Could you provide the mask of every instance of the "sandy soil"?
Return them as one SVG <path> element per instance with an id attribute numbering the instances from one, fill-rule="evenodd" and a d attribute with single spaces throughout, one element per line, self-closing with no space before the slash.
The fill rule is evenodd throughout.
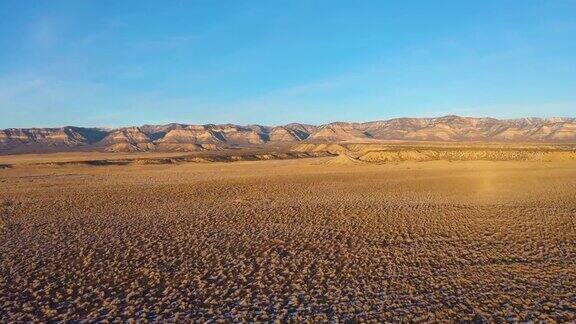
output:
<path id="1" fill-rule="evenodd" d="M 252 320 L 280 320 L 455 321 L 576 320 L 576 161 L 538 162 L 441 161 L 376 164 L 327 163 L 331 158 L 222 163 L 191 163 L 156 165 L 35 165 L 29 155 L 25 164 L 0 170 L 0 321 L 136 319 L 181 321 L 219 319 L 227 321 Z"/>
<path id="2" fill-rule="evenodd" d="M 106 159 L 111 160 L 116 160 L 142 158 L 165 158 L 181 156 L 184 154 L 182 153 L 164 153 L 152 152 L 130 153 L 91 152 L 62 152 L 58 153 L 29 154 L 7 155 L 0 155 L 0 164 L 14 165 L 23 164 L 35 164 L 57 162 L 89 161 L 94 160 L 102 160 Z"/>

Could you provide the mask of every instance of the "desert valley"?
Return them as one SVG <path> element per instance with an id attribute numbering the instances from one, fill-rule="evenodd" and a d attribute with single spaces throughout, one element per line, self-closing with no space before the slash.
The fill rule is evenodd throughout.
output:
<path id="1" fill-rule="evenodd" d="M 352 321 L 424 322 L 467 321 L 486 322 L 548 321 L 576 322 L 576 122 L 572 119 L 528 119 L 504 121 L 449 116 L 435 119 L 404 119 L 363 124 L 296 125 L 268 128 L 261 126 L 149 126 L 106 131 L 80 128 L 3 130 L 0 163 L 0 318 L 16 321 L 146 321 L 169 322 L 241 321 L 322 322 Z"/>

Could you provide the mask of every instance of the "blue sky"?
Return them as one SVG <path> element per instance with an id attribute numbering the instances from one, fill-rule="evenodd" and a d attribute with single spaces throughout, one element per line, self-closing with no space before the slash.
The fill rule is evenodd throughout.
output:
<path id="1" fill-rule="evenodd" d="M 0 127 L 97 126 L 116 126 L 174 122 L 201 123 L 279 124 L 293 122 L 367 121 L 404 116 L 437 116 L 451 114 L 508 118 L 527 116 L 576 116 L 576 0 L 556 1 L 335 1 L 79 1 L 38 1 L 2 0 L 0 6 Z"/>

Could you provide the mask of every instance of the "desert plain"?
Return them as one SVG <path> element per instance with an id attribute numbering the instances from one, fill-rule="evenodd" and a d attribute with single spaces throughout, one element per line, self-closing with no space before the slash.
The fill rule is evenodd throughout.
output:
<path id="1" fill-rule="evenodd" d="M 331 322 L 345 321 L 432 322 L 461 321 L 494 322 L 540 321 L 576 322 L 576 160 L 563 155 L 559 158 L 523 158 L 535 152 L 517 155 L 518 159 L 494 158 L 482 153 L 475 158 L 426 158 L 414 153 L 394 153 L 374 162 L 375 153 L 345 154 L 301 147 L 308 155 L 264 155 L 260 158 L 193 159 L 164 154 L 73 153 L 0 156 L 0 320 L 17 322 L 131 320 L 146 322 L 234 321 Z"/>

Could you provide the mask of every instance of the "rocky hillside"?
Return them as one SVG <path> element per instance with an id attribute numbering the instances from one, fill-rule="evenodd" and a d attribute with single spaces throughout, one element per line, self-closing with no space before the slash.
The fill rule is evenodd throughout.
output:
<path id="1" fill-rule="evenodd" d="M 561 161 L 576 160 L 576 145 L 570 145 L 498 144 L 436 144 L 424 143 L 407 145 L 399 143 L 368 143 L 350 144 L 303 143 L 292 146 L 291 151 L 295 153 L 324 155 L 329 154 L 335 157 L 325 162 L 328 164 L 349 164 L 372 163 L 383 163 L 409 161 L 434 161 L 439 160 L 452 161 Z"/>
<path id="2" fill-rule="evenodd" d="M 16 129 L 0 130 L 0 152 L 7 153 L 79 150 L 100 150 L 125 152 L 134 151 L 182 151 L 215 150 L 234 147 L 251 147 L 273 144 L 277 145 L 302 142 L 316 143 L 329 142 L 363 142 L 384 140 L 467 142 L 473 141 L 492 142 L 531 142 L 576 143 L 576 118 L 531 118 L 500 120 L 492 118 L 477 118 L 453 116 L 446 116 L 437 118 L 402 118 L 362 123 L 349 123 L 339 122 L 317 126 L 294 123 L 275 127 L 255 125 L 243 126 L 230 124 L 220 125 L 188 125 L 184 124 L 148 125 L 116 129 L 82 128 L 76 127 Z"/>

